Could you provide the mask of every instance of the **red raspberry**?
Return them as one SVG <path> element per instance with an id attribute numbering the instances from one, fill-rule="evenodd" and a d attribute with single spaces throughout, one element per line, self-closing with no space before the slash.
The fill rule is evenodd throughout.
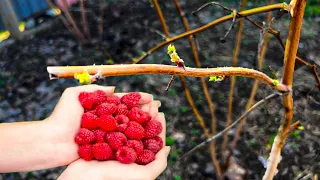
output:
<path id="1" fill-rule="evenodd" d="M 144 165 L 148 164 L 153 161 L 155 160 L 155 156 L 153 152 L 149 150 L 143 150 L 143 152 L 139 155 L 138 156 L 135 162 L 140 165 Z"/>
<path id="2" fill-rule="evenodd" d="M 95 139 L 95 136 L 93 132 L 89 130 L 84 128 L 80 128 L 80 129 L 77 134 L 75 138 L 75 142 L 79 145 L 83 145 L 92 143 Z"/>
<path id="3" fill-rule="evenodd" d="M 144 137 L 144 129 L 140 124 L 136 122 L 130 121 L 128 125 L 129 125 L 126 130 L 125 133 L 126 136 L 131 139 L 140 140 Z"/>
<path id="4" fill-rule="evenodd" d="M 104 137 L 105 139 L 106 132 L 100 129 L 95 130 L 92 132 L 94 132 L 96 141 L 94 142 L 99 143 L 104 143 L 105 142 Z"/>
<path id="5" fill-rule="evenodd" d="M 158 142 L 158 143 L 160 147 L 163 147 L 163 142 L 162 138 L 161 138 L 158 136 L 151 138 L 155 140 Z"/>
<path id="6" fill-rule="evenodd" d="M 91 147 L 91 145 L 89 144 L 81 146 L 80 146 L 78 150 L 78 153 L 79 157 L 87 161 L 89 161 L 93 159 L 93 155 Z"/>
<path id="7" fill-rule="evenodd" d="M 92 152 L 95 159 L 100 160 L 110 160 L 112 157 L 112 153 L 113 153 L 111 148 L 110 147 L 107 143 L 97 143 L 93 145 L 92 146 Z"/>
<path id="8" fill-rule="evenodd" d="M 87 112 L 83 114 L 81 118 L 81 127 L 83 128 L 92 129 L 96 129 L 98 126 L 98 121 L 99 117 L 94 114 L 91 113 L 91 112 Z"/>
<path id="9" fill-rule="evenodd" d="M 131 92 L 133 93 L 129 93 L 125 95 L 121 98 L 121 102 L 126 105 L 128 105 L 126 106 L 130 109 L 134 107 L 138 107 L 139 103 L 140 98 L 141 100 L 141 96 L 140 94 L 136 92 Z"/>
<path id="10" fill-rule="evenodd" d="M 95 99 L 92 94 L 93 93 L 85 92 L 81 92 L 78 97 L 79 100 L 81 105 L 82 105 L 83 108 L 88 110 L 92 109 L 95 103 Z"/>
<path id="11" fill-rule="evenodd" d="M 123 115 L 118 115 L 115 117 L 115 121 L 116 120 L 118 125 L 117 126 L 117 131 L 124 132 L 126 129 L 128 125 L 129 119 L 127 116 Z"/>
<path id="12" fill-rule="evenodd" d="M 102 115 L 99 119 L 98 123 L 100 128 L 105 131 L 114 131 L 117 127 L 117 123 L 113 116 L 112 115 L 108 115 L 109 114 L 105 115 Z"/>
<path id="13" fill-rule="evenodd" d="M 96 113 L 99 117 L 100 116 L 108 114 L 110 115 L 116 112 L 116 108 L 117 108 L 115 104 L 103 103 L 99 105 L 96 108 Z"/>
<path id="14" fill-rule="evenodd" d="M 127 115 L 128 117 L 131 121 L 135 121 L 141 124 L 143 124 L 150 120 L 151 118 L 151 117 L 148 113 L 144 112 L 140 109 L 137 107 L 135 107 L 131 109 Z"/>
<path id="15" fill-rule="evenodd" d="M 112 103 L 116 105 L 119 105 L 120 103 L 120 98 L 118 96 L 112 95 L 113 96 L 108 96 L 106 100 L 107 103 Z"/>
<path id="16" fill-rule="evenodd" d="M 127 164 L 134 163 L 136 161 L 137 155 L 135 151 L 134 150 L 134 149 L 124 146 L 122 147 L 118 150 L 117 149 L 116 156 L 117 160 L 122 163 Z"/>
<path id="17" fill-rule="evenodd" d="M 125 135 L 123 133 L 119 132 L 111 132 L 106 134 L 105 138 L 107 142 L 110 146 L 112 149 L 117 150 L 121 147 L 125 145 L 127 143 L 127 139 Z"/>
<path id="18" fill-rule="evenodd" d="M 101 90 L 96 90 L 96 91 L 92 93 L 93 97 L 95 101 L 95 105 L 98 105 L 103 103 L 107 100 L 107 96 L 105 92 Z"/>
<path id="19" fill-rule="evenodd" d="M 141 141 L 135 140 L 128 140 L 126 146 L 134 149 L 137 154 L 138 155 L 142 153 L 143 149 L 143 143 Z"/>
<path id="20" fill-rule="evenodd" d="M 145 141 L 144 139 L 143 145 L 144 143 L 144 148 L 149 150 L 155 153 L 156 153 L 163 147 L 158 145 L 160 144 L 154 139 L 146 139 Z"/>
<path id="21" fill-rule="evenodd" d="M 154 137 L 158 135 L 162 132 L 162 125 L 159 121 L 155 120 L 151 120 L 146 124 L 145 128 L 145 132 L 146 138 L 150 138 Z"/>
<path id="22" fill-rule="evenodd" d="M 115 113 L 115 115 L 127 115 L 129 111 L 127 106 L 124 104 L 119 104 L 117 107 L 117 109 Z"/>

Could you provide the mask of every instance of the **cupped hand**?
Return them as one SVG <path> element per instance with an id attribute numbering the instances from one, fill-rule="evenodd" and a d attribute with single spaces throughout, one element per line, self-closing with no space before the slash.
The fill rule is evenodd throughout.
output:
<path id="1" fill-rule="evenodd" d="M 156 155 L 154 161 L 146 165 L 130 164 L 123 164 L 117 161 L 95 161 L 97 160 L 89 161 L 85 161 L 80 159 L 70 164 L 67 168 L 61 175 L 59 178 L 60 180 L 69 179 L 89 179 L 104 180 L 102 179 L 111 180 L 150 180 L 154 179 L 160 175 L 165 169 L 167 165 L 167 158 L 171 148 L 166 146 L 161 149 Z M 155 120 L 160 121 L 163 127 L 163 130 L 159 136 L 165 141 L 165 118 L 163 113 L 158 113 L 156 108 L 151 105 L 149 111 Z M 143 109 L 147 110 L 149 108 L 143 105 Z"/>
<path id="2" fill-rule="evenodd" d="M 109 179 L 115 178 L 116 179 L 120 179 L 124 177 L 122 172 L 131 172 L 129 173 L 124 173 L 131 176 L 123 179 L 151 179 L 149 177 L 157 176 L 166 168 L 167 156 L 169 151 L 168 148 L 164 148 L 157 153 L 155 161 L 145 166 L 141 166 L 136 164 L 124 165 L 116 161 L 110 161 L 102 162 L 94 161 L 86 162 L 80 159 L 77 152 L 78 150 L 78 145 L 74 142 L 74 138 L 79 129 L 80 129 L 81 117 L 84 111 L 78 100 L 78 95 L 82 92 L 92 92 L 98 90 L 103 90 L 108 96 L 113 95 L 115 87 L 107 87 L 95 85 L 88 85 L 86 86 L 81 86 L 69 88 L 65 90 L 60 99 L 53 112 L 49 118 L 47 118 L 46 122 L 51 132 L 54 136 L 52 142 L 58 150 L 55 155 L 56 158 L 60 165 L 69 165 L 65 172 L 59 177 L 63 179 L 67 177 L 79 179 L 73 176 L 81 174 L 83 175 L 80 177 L 92 177 L 93 175 L 97 177 L 106 177 Z M 164 129 L 161 136 L 165 141 L 165 121 L 163 113 L 158 113 L 158 109 L 161 104 L 159 101 L 152 101 L 153 98 L 151 94 L 144 93 L 140 93 L 142 97 L 139 103 L 142 110 L 146 112 L 149 112 L 153 119 L 159 120 L 162 124 Z M 115 93 L 117 96 L 121 97 L 127 93 Z M 149 172 L 140 174 L 143 171 Z M 144 176 L 140 178 L 139 174 Z M 104 169 L 103 172 L 99 170 Z M 120 177 L 116 176 L 120 174 Z M 111 173 L 104 173 L 109 172 Z"/>

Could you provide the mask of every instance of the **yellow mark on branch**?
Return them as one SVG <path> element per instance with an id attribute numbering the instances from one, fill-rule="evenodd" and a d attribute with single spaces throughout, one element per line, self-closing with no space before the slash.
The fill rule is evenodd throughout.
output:
<path id="1" fill-rule="evenodd" d="M 75 73 L 74 78 L 78 80 L 80 84 L 91 84 L 90 77 L 91 79 L 91 75 L 87 72 L 89 71 L 85 70 L 81 73 Z"/>
<path id="2" fill-rule="evenodd" d="M 93 75 L 90 75 L 86 69 L 81 73 L 76 73 L 74 74 L 74 78 L 78 80 L 80 84 L 85 85 L 90 84 L 96 81 L 97 81 L 100 76 L 100 70 L 97 74 Z"/>
<path id="3" fill-rule="evenodd" d="M 210 78 L 209 76 L 209 81 L 218 82 L 222 81 L 227 77 L 225 76 L 211 76 Z"/>

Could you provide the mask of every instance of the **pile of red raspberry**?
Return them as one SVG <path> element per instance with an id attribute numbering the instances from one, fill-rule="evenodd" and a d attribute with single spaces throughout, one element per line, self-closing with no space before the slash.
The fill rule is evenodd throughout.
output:
<path id="1" fill-rule="evenodd" d="M 155 159 L 155 154 L 162 148 L 163 144 L 162 138 L 158 137 L 162 130 L 162 126 L 160 122 L 155 120 L 151 120 L 151 116 L 147 112 L 143 112 L 139 107 L 139 101 L 142 96 L 138 93 L 129 93 L 120 98 L 114 95 L 108 97 L 105 92 L 98 90 L 92 93 L 86 92 L 81 92 L 78 98 L 85 111 L 81 119 L 81 127 L 75 138 L 75 142 L 79 145 L 78 153 L 81 158 L 87 161 L 95 159 L 100 161 L 115 160 L 125 164 L 136 163 L 141 165 L 145 165 L 151 162 Z"/>

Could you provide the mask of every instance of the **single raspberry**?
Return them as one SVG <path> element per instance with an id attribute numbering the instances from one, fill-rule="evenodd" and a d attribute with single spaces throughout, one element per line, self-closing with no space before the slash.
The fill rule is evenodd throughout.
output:
<path id="1" fill-rule="evenodd" d="M 155 153 L 156 153 L 163 147 L 158 145 L 160 144 L 154 139 L 146 139 L 143 141 L 144 147 L 144 149 L 147 149 Z"/>
<path id="2" fill-rule="evenodd" d="M 117 150 L 116 155 L 117 160 L 122 163 L 127 164 L 134 163 L 136 161 L 137 155 L 134 149 L 130 148 L 126 146 L 125 146 L 121 147 L 121 148 Z"/>
<path id="3" fill-rule="evenodd" d="M 75 138 L 75 142 L 79 145 L 83 145 L 92 143 L 95 139 L 95 136 L 93 132 L 89 130 L 84 128 L 80 128 L 80 129 L 77 134 Z"/>
<path id="4" fill-rule="evenodd" d="M 78 97 L 78 98 L 80 102 L 80 103 L 84 109 L 91 110 L 94 106 L 95 102 L 95 98 L 93 97 L 92 93 L 86 92 L 81 92 Z"/>
<path id="5" fill-rule="evenodd" d="M 119 132 L 111 132 L 106 134 L 105 138 L 107 142 L 110 146 L 112 149 L 117 150 L 121 147 L 125 145 L 127 143 L 127 139 L 125 135 L 123 133 Z"/>
<path id="6" fill-rule="evenodd" d="M 127 115 L 129 111 L 127 106 L 124 104 L 119 104 L 117 107 L 117 109 L 115 113 L 115 115 Z"/>
<path id="7" fill-rule="evenodd" d="M 126 105 L 128 105 L 126 106 L 130 109 L 134 107 L 138 107 L 139 103 L 140 98 L 141 100 L 141 96 L 140 94 L 136 92 L 131 92 L 133 93 L 129 93 L 125 95 L 121 98 L 121 102 Z"/>
<path id="8" fill-rule="evenodd" d="M 141 124 L 143 124 L 147 122 L 151 119 L 151 117 L 148 113 L 144 112 L 140 109 L 137 107 L 135 107 L 131 109 L 127 115 L 130 120 L 133 121 L 137 122 Z"/>
<path id="9" fill-rule="evenodd" d="M 156 140 L 158 143 L 160 147 L 163 147 L 163 141 L 161 137 L 157 136 L 152 138 L 152 139 Z"/>
<path id="10" fill-rule="evenodd" d="M 110 147 L 107 143 L 97 143 L 93 145 L 92 146 L 92 152 L 95 159 L 100 160 L 110 160 L 111 157 L 112 159 L 112 153 L 113 153 L 111 148 Z"/>
<path id="11" fill-rule="evenodd" d="M 98 126 L 98 121 L 99 117 L 94 114 L 91 113 L 91 112 L 87 112 L 83 114 L 81 118 L 81 127 L 83 128 L 92 129 L 96 129 Z"/>
<path id="12" fill-rule="evenodd" d="M 145 127 L 145 132 L 146 138 L 151 138 L 156 136 L 160 134 L 162 130 L 162 125 L 159 121 L 155 120 L 151 120 L 148 122 L 147 123 Z"/>
<path id="13" fill-rule="evenodd" d="M 143 143 L 141 141 L 135 140 L 128 140 L 126 146 L 134 149 L 137 154 L 138 155 L 142 153 L 144 146 L 143 148 Z"/>
<path id="14" fill-rule="evenodd" d="M 143 138 L 145 133 L 144 134 L 144 129 L 140 124 L 136 122 L 130 121 L 126 130 L 125 133 L 126 136 L 131 139 L 140 140 Z"/>
<path id="15" fill-rule="evenodd" d="M 117 123 L 113 116 L 111 115 L 105 114 L 107 115 L 103 115 L 99 118 L 98 123 L 100 128 L 105 131 L 114 131 L 117 127 Z"/>
<path id="16" fill-rule="evenodd" d="M 95 135 L 95 140 L 96 138 L 95 142 L 98 143 L 104 143 L 105 142 L 105 138 L 106 132 L 100 129 L 95 130 L 93 131 Z"/>
<path id="17" fill-rule="evenodd" d="M 91 145 L 89 144 L 81 146 L 80 146 L 78 150 L 78 153 L 79 157 L 87 161 L 89 161 L 93 159 L 93 155 L 91 147 Z"/>
<path id="18" fill-rule="evenodd" d="M 153 161 L 155 160 L 155 155 L 152 151 L 148 150 L 144 149 L 146 150 L 142 150 L 144 151 L 139 155 L 138 156 L 135 162 L 140 165 L 144 165 L 148 164 Z"/>
<path id="19" fill-rule="evenodd" d="M 115 121 L 116 120 L 118 125 L 117 126 L 117 131 L 124 132 L 126 129 L 128 125 L 129 119 L 127 116 L 123 115 L 118 115 L 115 117 Z"/>
<path id="20" fill-rule="evenodd" d="M 112 95 L 113 96 L 108 96 L 106 100 L 107 103 L 112 103 L 116 105 L 119 105 L 120 103 L 120 98 L 118 96 Z"/>
<path id="21" fill-rule="evenodd" d="M 95 105 L 98 105 L 103 103 L 107 100 L 107 96 L 105 92 L 101 90 L 97 90 L 92 93 L 92 94 L 95 101 Z"/>
<path id="22" fill-rule="evenodd" d="M 99 105 L 96 108 L 96 113 L 99 117 L 100 116 L 108 114 L 111 115 L 116 112 L 117 106 L 115 104 L 103 103 Z"/>

